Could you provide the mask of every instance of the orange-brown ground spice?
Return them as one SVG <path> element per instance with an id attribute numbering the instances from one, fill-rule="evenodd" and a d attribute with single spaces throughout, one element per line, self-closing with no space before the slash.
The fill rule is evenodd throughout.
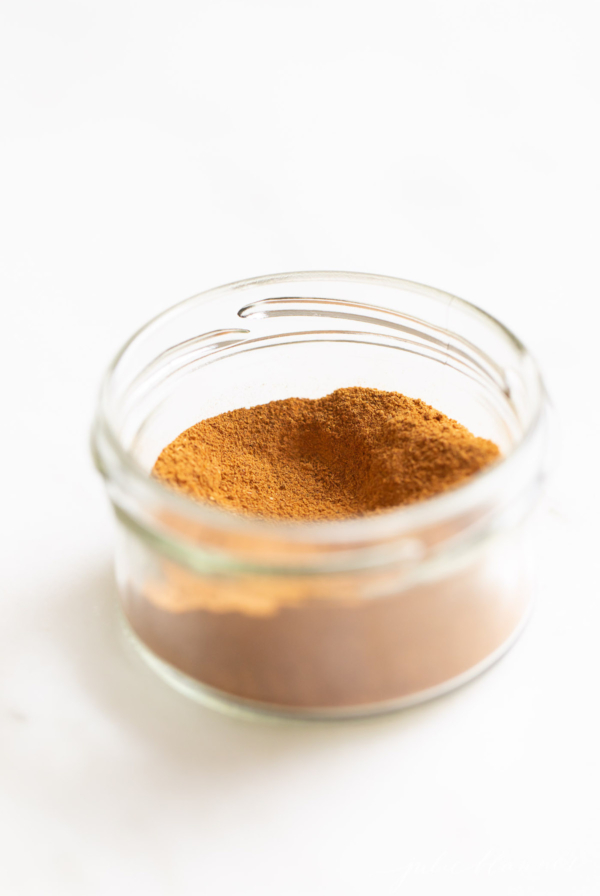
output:
<path id="1" fill-rule="evenodd" d="M 177 490 L 199 500 L 209 501 L 239 513 L 285 520 L 317 520 L 359 516 L 421 500 L 454 487 L 499 458 L 499 449 L 493 442 L 473 435 L 463 426 L 421 401 L 396 393 L 367 388 L 342 388 L 320 399 L 291 398 L 249 408 L 242 408 L 202 421 L 182 433 L 162 451 L 154 466 L 153 474 Z"/>
<path id="2" fill-rule="evenodd" d="M 124 606 L 131 625 L 143 643 L 166 662 L 216 694 L 287 712 L 362 712 L 364 708 L 392 706 L 456 680 L 492 656 L 518 628 L 528 607 L 528 591 L 511 543 L 480 543 L 476 549 L 459 537 L 477 518 L 459 518 L 412 533 L 425 556 L 414 563 L 402 559 L 379 566 L 331 570 L 270 562 L 280 541 L 257 534 L 258 562 L 213 569 L 189 567 L 182 558 L 156 554 L 153 546 L 137 580 L 133 573 L 124 591 Z M 420 500 L 457 486 L 500 457 L 498 448 L 416 398 L 365 388 L 344 388 L 317 400 L 294 398 L 225 413 L 191 426 L 162 451 L 152 472 L 166 484 L 195 499 L 216 504 L 237 513 L 282 520 L 327 520 L 370 514 Z M 209 531 L 234 548 L 233 557 L 245 556 L 252 533 L 224 533 L 207 525 L 198 534 L 199 545 L 210 552 Z M 300 546 L 282 539 L 283 552 Z"/>

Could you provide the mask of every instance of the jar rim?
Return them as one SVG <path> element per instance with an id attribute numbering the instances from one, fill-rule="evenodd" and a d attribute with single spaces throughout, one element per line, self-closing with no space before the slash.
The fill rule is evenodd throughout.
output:
<path id="1" fill-rule="evenodd" d="M 304 271 L 265 275 L 236 281 L 203 291 L 173 305 L 156 315 L 137 330 L 118 351 L 104 374 L 92 434 L 92 451 L 96 465 L 106 480 L 117 480 L 121 488 L 153 506 L 160 506 L 178 518 L 232 535 L 284 539 L 288 542 L 324 542 L 349 546 L 355 544 L 364 546 L 377 540 L 400 537 L 434 524 L 439 524 L 478 507 L 500 491 L 503 482 L 508 482 L 522 457 L 529 451 L 537 455 L 543 446 L 536 437 L 543 428 L 547 401 L 546 390 L 537 364 L 521 340 L 504 324 L 476 305 L 442 290 L 404 279 L 384 275 L 342 271 Z M 381 513 L 336 520 L 294 521 L 273 520 L 239 515 L 177 493 L 147 473 L 121 441 L 110 422 L 109 390 L 113 376 L 120 362 L 130 347 L 153 329 L 191 305 L 205 302 L 223 293 L 264 285 L 319 281 L 361 282 L 417 292 L 446 305 L 450 302 L 478 318 L 497 332 L 531 365 L 535 387 L 534 410 L 522 435 L 509 452 L 498 461 L 451 489 L 417 503 L 388 509 Z"/>

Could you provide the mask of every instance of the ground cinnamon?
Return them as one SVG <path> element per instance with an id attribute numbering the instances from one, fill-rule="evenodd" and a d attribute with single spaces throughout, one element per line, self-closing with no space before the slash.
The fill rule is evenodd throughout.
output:
<path id="1" fill-rule="evenodd" d="M 154 541 L 124 577 L 124 609 L 135 633 L 148 649 L 167 663 L 163 670 L 178 670 L 210 693 L 289 713 L 360 713 L 367 708 L 395 706 L 450 686 L 492 660 L 520 627 L 528 606 L 528 594 L 512 540 L 503 545 L 497 538 L 472 538 L 464 533 L 479 522 L 476 514 L 471 520 L 458 516 L 441 527 L 414 533 L 427 558 L 405 568 L 401 557 L 381 566 L 320 571 L 259 562 L 215 568 L 187 562 L 185 554 L 156 553 Z M 345 388 L 317 400 L 294 398 L 222 414 L 190 427 L 162 451 L 152 473 L 172 487 L 196 499 L 212 502 L 237 513 L 286 520 L 324 520 L 366 515 L 420 500 L 458 485 L 499 457 L 498 448 L 419 400 L 373 389 Z M 198 535 L 198 544 L 210 558 L 212 543 Z"/>
<path id="2" fill-rule="evenodd" d="M 276 519 L 313 520 L 359 516 L 423 499 L 455 486 L 498 458 L 499 452 L 494 442 L 473 436 L 465 427 L 421 401 L 392 392 L 357 387 L 340 389 L 319 400 L 292 398 L 228 412 L 199 423 L 182 433 L 160 453 L 153 470 L 154 475 L 178 490 L 200 500 L 211 501 L 233 511 Z"/>

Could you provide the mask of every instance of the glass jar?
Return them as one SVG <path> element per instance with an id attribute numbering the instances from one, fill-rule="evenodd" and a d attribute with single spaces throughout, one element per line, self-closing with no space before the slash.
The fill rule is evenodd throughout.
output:
<path id="1" fill-rule="evenodd" d="M 347 717 L 394 709 L 434 697 L 461 684 L 491 665 L 516 640 L 532 603 L 525 530 L 543 480 L 547 421 L 546 396 L 536 365 L 520 341 L 500 323 L 471 304 L 436 289 L 389 277 L 348 273 L 310 272 L 261 277 L 214 289 L 176 305 L 145 325 L 123 348 L 106 373 L 93 432 L 93 451 L 118 519 L 116 574 L 124 615 L 143 657 L 175 687 L 206 702 L 302 717 Z M 315 398 L 347 386 L 372 387 L 420 398 L 499 446 L 503 459 L 454 489 L 420 503 L 372 516 L 327 522 L 285 523 L 242 517 L 176 493 L 150 475 L 156 457 L 169 442 L 196 422 L 232 409 L 295 396 Z"/>

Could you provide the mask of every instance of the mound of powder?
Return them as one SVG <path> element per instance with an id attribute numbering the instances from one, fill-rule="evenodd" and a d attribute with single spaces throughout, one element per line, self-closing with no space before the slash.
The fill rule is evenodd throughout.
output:
<path id="1" fill-rule="evenodd" d="M 182 433 L 160 453 L 152 474 L 177 490 L 197 500 L 213 502 L 228 510 L 248 515 L 285 520 L 312 520 L 356 517 L 419 501 L 458 485 L 499 458 L 499 449 L 493 442 L 473 435 L 463 426 L 421 401 L 396 393 L 367 388 L 354 387 L 339 389 L 320 399 L 292 398 L 228 412 L 202 421 Z"/>

